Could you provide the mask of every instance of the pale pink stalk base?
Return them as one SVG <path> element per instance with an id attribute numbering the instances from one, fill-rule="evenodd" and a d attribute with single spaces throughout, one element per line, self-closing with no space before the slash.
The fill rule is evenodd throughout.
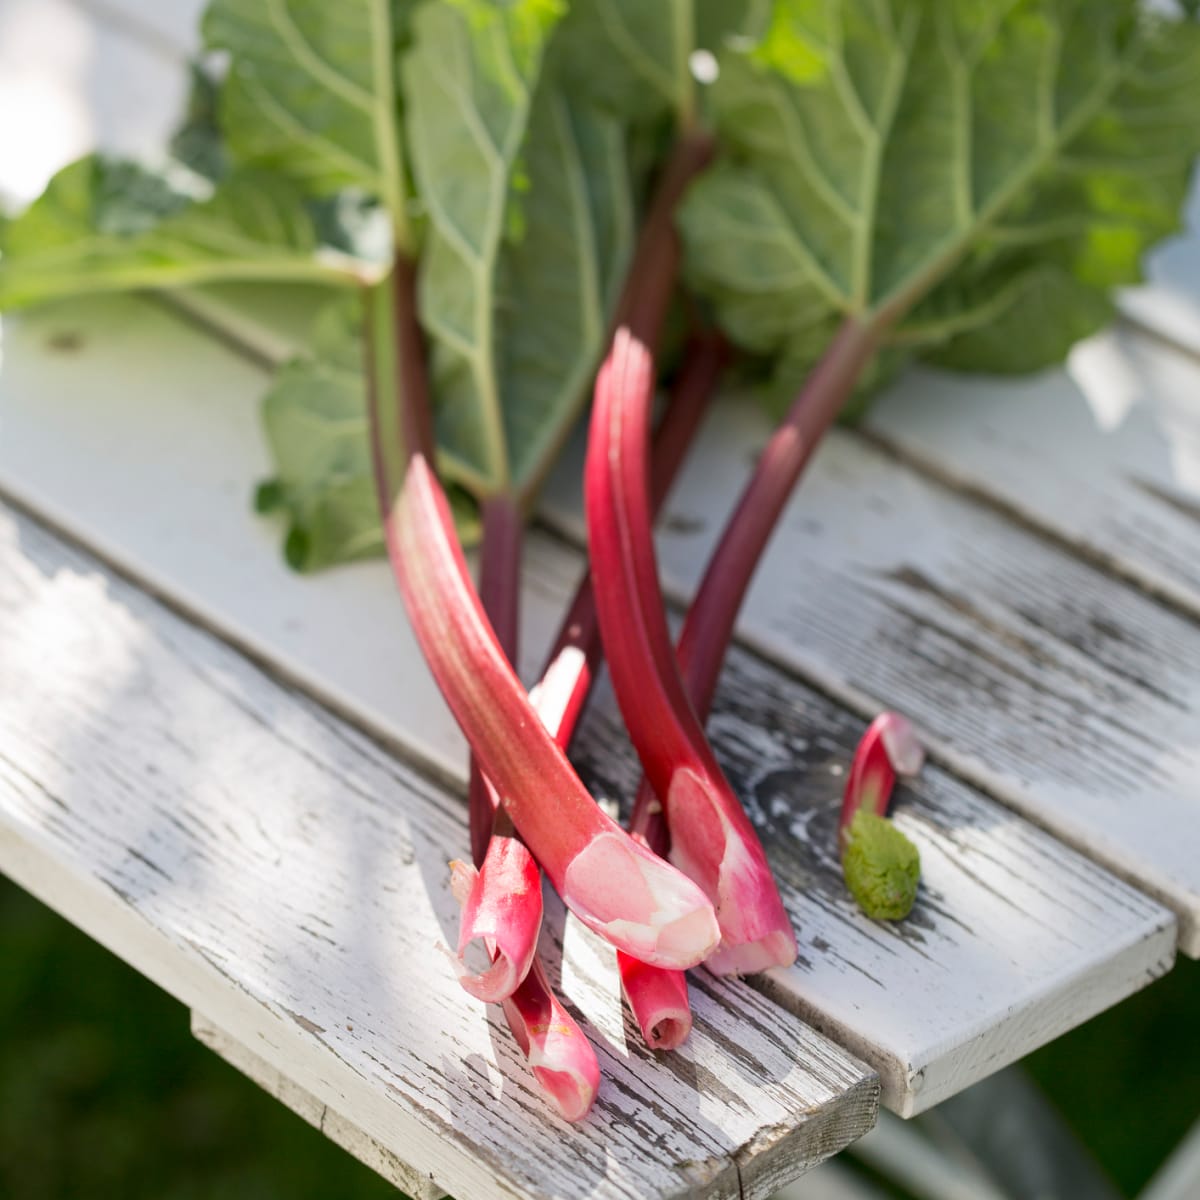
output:
<path id="1" fill-rule="evenodd" d="M 595 1052 L 571 1016 L 552 993 L 540 962 L 535 961 L 527 977 L 503 1006 L 506 1019 L 533 1073 L 563 1118 L 572 1122 L 581 1121 L 590 1111 L 598 1090 L 600 1075 Z"/>
<path id="2" fill-rule="evenodd" d="M 586 506 L 598 613 L 616 695 L 629 732 L 656 793 L 662 798 L 672 838 L 671 860 L 700 885 L 714 906 L 721 929 L 721 954 L 709 964 L 719 973 L 747 973 L 793 962 L 797 953 L 795 938 L 757 835 L 724 777 L 688 701 L 672 649 L 658 578 L 651 531 L 648 458 L 648 437 L 653 381 L 652 358 L 643 344 L 622 327 L 598 376 L 585 472 Z"/>
<path id="3" fill-rule="evenodd" d="M 897 776 L 912 777 L 920 773 L 924 760 L 924 750 L 911 723 L 905 717 L 893 712 L 884 712 L 874 719 L 858 743 L 846 782 L 838 829 L 839 841 L 844 843 L 849 825 L 859 810 L 865 810 L 881 817 L 886 816 Z"/>
<path id="4" fill-rule="evenodd" d="M 451 862 L 451 886 L 462 908 L 456 963 L 461 986 L 470 994 L 484 1003 L 499 1003 L 512 994 L 528 972 L 535 955 L 543 915 L 540 872 L 529 851 L 519 839 L 509 836 L 492 836 L 481 870 L 460 861 Z M 487 971 L 471 973 L 465 961 L 466 952 L 473 941 L 480 941 L 493 961 Z"/>
<path id="5" fill-rule="evenodd" d="M 618 951 L 618 965 L 624 994 L 648 1048 L 655 1050 L 670 1050 L 678 1048 L 690 1034 L 693 1022 L 688 999 L 686 976 L 684 972 L 652 967 Z"/>
<path id="6" fill-rule="evenodd" d="M 704 963 L 716 975 L 749 975 L 777 966 L 790 966 L 799 952 L 792 928 L 758 839 L 739 804 L 734 813 L 727 797 L 688 766 L 675 770 L 668 791 L 665 806 L 671 837 L 670 860 L 704 888 L 715 908 L 723 937 L 719 946 Z"/>

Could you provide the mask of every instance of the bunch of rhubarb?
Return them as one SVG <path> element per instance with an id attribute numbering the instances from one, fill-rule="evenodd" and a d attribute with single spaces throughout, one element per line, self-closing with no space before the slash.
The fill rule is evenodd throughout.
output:
<path id="1" fill-rule="evenodd" d="M 450 962 L 471 998 L 498 1005 L 549 1100 L 567 1120 L 584 1118 L 600 1085 L 596 1055 L 538 963 L 543 873 L 581 922 L 615 947 L 624 990 L 649 1047 L 672 1049 L 690 1030 L 685 970 L 747 975 L 793 963 L 797 939 L 761 844 L 703 731 L 740 604 L 781 513 L 825 431 L 915 358 L 962 370 L 1025 371 L 1053 363 L 1111 317 L 1111 289 L 1137 280 L 1145 250 L 1176 229 L 1199 139 L 1200 29 L 1190 18 L 1151 14 L 1133 0 L 770 0 L 762 2 L 604 0 L 211 0 L 202 31 L 215 60 L 200 65 L 188 118 L 163 162 L 134 164 L 92 155 L 63 169 L 27 211 L 0 224 L 0 310 L 92 291 L 276 283 L 320 306 L 304 353 L 281 368 L 263 409 L 276 470 L 256 504 L 285 519 L 287 560 L 303 571 L 386 552 L 426 661 L 471 748 L 467 826 L 450 885 L 462 905 L 461 937 Z M 651 522 L 723 376 L 784 411 L 726 524 L 673 646 L 656 565 Z M 540 679 L 528 691 L 515 672 L 522 528 L 543 479 L 592 398 L 584 486 L 590 564 Z M 896 919 L 913 904 L 917 853 L 883 817 L 895 779 L 920 767 L 920 750 L 904 721 L 888 714 L 868 730 L 848 777 L 840 846 L 850 889 L 869 915 Z M 603 656 L 644 774 L 626 831 L 598 806 L 566 754 Z M 463 552 L 464 541 L 481 541 L 478 587 Z M 655 429 L 655 396 L 671 393 Z"/>

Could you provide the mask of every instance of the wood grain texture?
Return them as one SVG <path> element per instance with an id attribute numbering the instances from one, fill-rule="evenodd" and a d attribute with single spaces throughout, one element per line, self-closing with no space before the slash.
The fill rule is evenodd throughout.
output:
<path id="1" fill-rule="evenodd" d="M 865 427 L 913 463 L 959 488 L 981 494 L 1029 523 L 1049 531 L 1096 562 L 1189 613 L 1200 614 L 1200 360 L 1121 324 L 1075 348 L 1067 368 L 1020 380 L 972 378 L 930 370 L 915 371 L 878 400 Z"/>
<path id="2" fill-rule="evenodd" d="M 1194 622 L 1011 521 L 912 470 L 853 434 L 837 431 L 828 438 L 786 512 L 743 608 L 738 634 L 750 645 L 865 715 L 896 707 L 915 719 L 941 762 L 1173 907 L 1180 917 L 1181 947 L 1200 955 L 1200 631 Z M 689 594 L 749 466 L 769 431 L 752 404 L 718 405 L 669 505 L 660 540 L 660 561 L 669 590 L 679 599 Z M 582 537 L 576 463 L 566 460 L 551 485 L 555 513 L 566 532 Z"/>
<path id="3" fill-rule="evenodd" d="M 0 529 L 0 867 L 73 920 L 376 1142 L 461 1200 L 477 1197 L 761 1197 L 863 1133 L 873 1122 L 879 1085 L 866 1068 L 741 983 L 713 981 L 695 990 L 696 1029 L 683 1052 L 659 1058 L 644 1051 L 622 1015 L 612 951 L 572 923 L 565 924 L 567 952 L 548 934 L 547 962 L 596 1043 L 605 1081 L 592 1118 L 575 1128 L 554 1117 L 531 1085 L 502 1020 L 465 999 L 437 944 L 451 939 L 457 920 L 444 863 L 459 849 L 464 805 L 310 702 L 273 682 L 239 655 L 25 519 L 2 511 Z"/>
<path id="4" fill-rule="evenodd" d="M 227 1033 L 199 1013 L 191 1014 L 191 1030 L 194 1037 L 327 1137 L 414 1200 L 441 1200 L 443 1190 L 378 1142 L 364 1134 L 354 1121 L 337 1112 L 252 1051 L 235 1036 Z"/>
<path id="5" fill-rule="evenodd" d="M 896 931 L 864 920 L 845 894 L 831 849 L 843 767 L 848 763 L 861 721 L 745 654 L 738 654 L 725 677 L 714 730 L 717 748 L 764 829 L 804 943 L 804 961 L 774 993 L 849 1044 L 881 1073 L 887 1104 L 914 1113 L 1021 1055 L 1147 982 L 1170 964 L 1173 927 L 1168 914 L 1027 824 L 941 772 L 929 771 L 901 817 L 924 854 L 926 889 L 917 918 Z M 63 308 L 6 327 L 8 355 L 0 382 L 6 434 L 0 441 L 0 484 L 77 535 L 383 736 L 461 782 L 465 749 L 419 657 L 385 566 L 374 564 L 303 580 L 281 567 L 273 529 L 247 515 L 247 497 L 266 464 L 253 401 L 263 378 L 240 360 L 144 301 L 117 301 Z M 554 538 L 533 536 L 526 557 L 523 641 L 527 679 L 536 667 L 581 567 L 579 557 Z M 599 700 L 579 756 L 593 780 L 622 799 L 633 791 L 632 759 L 609 698 Z M 1065 921 L 1045 887 L 1056 874 L 1072 880 Z M 48 350 L 66 329 L 77 333 L 79 348 L 68 356 Z M 138 387 L 130 389 L 125 363 L 138 362 Z"/>

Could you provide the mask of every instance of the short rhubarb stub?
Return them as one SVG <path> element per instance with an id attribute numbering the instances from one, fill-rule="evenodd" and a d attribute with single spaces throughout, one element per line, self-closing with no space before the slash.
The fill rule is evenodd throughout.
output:
<path id="1" fill-rule="evenodd" d="M 594 1050 L 575 1021 L 552 992 L 540 964 L 536 960 L 527 977 L 502 1006 L 511 1030 L 533 1073 L 550 1101 L 565 1120 L 575 1122 L 582 1120 L 592 1108 L 600 1083 L 599 1065 Z"/>
<path id="2" fill-rule="evenodd" d="M 451 890 L 462 907 L 459 942 L 452 962 L 464 990 L 483 1003 L 500 1003 L 512 994 L 528 973 L 535 955 L 543 915 L 540 871 L 527 848 L 516 838 L 497 834 L 491 838 L 481 870 L 459 861 L 451 863 Z M 481 943 L 492 965 L 474 973 L 465 960 L 472 943 Z"/>
<path id="3" fill-rule="evenodd" d="M 682 972 L 653 967 L 619 952 L 618 965 L 624 993 L 647 1047 L 653 1050 L 670 1050 L 678 1048 L 687 1039 L 692 1027 L 692 1018 L 688 998 L 686 975 Z"/>
<path id="4" fill-rule="evenodd" d="M 623 833 L 614 823 L 612 831 L 595 836 L 574 858 L 563 875 L 562 900 L 580 920 L 625 953 L 645 963 L 682 971 L 703 961 L 719 943 L 720 931 L 713 908 L 702 890 L 685 875 Z"/>

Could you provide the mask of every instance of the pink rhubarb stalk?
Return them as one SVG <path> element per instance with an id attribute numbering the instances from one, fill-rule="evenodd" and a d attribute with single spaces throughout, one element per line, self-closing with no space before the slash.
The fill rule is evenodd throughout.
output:
<path id="1" fill-rule="evenodd" d="M 477 976 L 462 976 L 463 986 L 484 1001 L 501 1002 L 510 1031 L 550 1103 L 570 1122 L 581 1121 L 591 1109 L 598 1091 L 600 1074 L 594 1049 L 553 992 L 535 953 L 542 914 L 540 873 L 530 853 L 516 835 L 492 785 L 472 755 L 470 829 L 476 862 L 483 861 L 479 871 L 460 863 L 452 863 L 452 887 L 463 906 L 459 948 L 461 962 L 467 942 L 481 937 L 494 962 L 490 969 Z M 496 496 L 484 502 L 480 597 L 501 648 L 511 663 L 517 659 L 521 526 L 516 507 L 508 497 Z"/>
<path id="2" fill-rule="evenodd" d="M 649 507 L 648 434 L 654 377 L 650 352 L 627 328 L 621 328 L 597 381 L 585 473 L 586 508 L 598 615 L 618 703 L 646 773 L 663 804 L 671 834 L 671 860 L 699 883 L 714 905 L 721 930 L 721 946 L 705 961 L 716 973 L 751 973 L 795 961 L 796 941 L 757 835 L 720 769 L 687 698 L 672 649 L 657 573 Z"/>
<path id="3" fill-rule="evenodd" d="M 434 470 L 429 405 L 415 301 L 415 277 L 411 264 L 399 258 L 390 284 L 372 291 L 370 370 L 373 449 L 389 557 L 421 649 L 443 695 L 525 841 L 568 906 L 586 924 L 621 949 L 647 962 L 683 969 L 706 958 L 720 937 L 710 903 L 694 883 L 633 840 L 595 804 L 559 747 L 545 731 L 495 637 L 470 578 L 447 499 Z"/>
<path id="4" fill-rule="evenodd" d="M 599 1085 L 599 1067 L 593 1048 L 551 990 L 540 962 L 536 958 L 526 979 L 502 1005 L 510 1028 L 533 1073 L 562 1116 L 572 1122 L 581 1121 L 592 1107 Z"/>
<path id="5" fill-rule="evenodd" d="M 737 615 L 755 569 L 786 502 L 814 450 L 850 394 L 862 370 L 876 348 L 881 322 L 872 327 L 847 319 L 769 441 L 708 564 L 699 589 L 688 610 L 675 654 L 688 697 L 700 722 L 707 721 L 727 647 L 731 639 Z M 631 818 L 631 830 L 657 852 L 665 854 L 668 836 L 662 808 L 648 778 L 642 778 Z M 638 1019 L 648 1045 L 658 1042 L 655 1026 Z M 631 968 L 631 974 L 639 978 L 649 973 Z"/>
<path id="6" fill-rule="evenodd" d="M 455 964 L 461 986 L 472 996 L 485 1003 L 500 1003 L 511 995 L 526 976 L 534 960 L 542 919 L 541 874 L 529 850 L 510 828 L 494 832 L 479 869 L 457 860 L 451 863 L 451 887 L 462 908 Z M 492 964 L 476 974 L 467 965 L 468 950 L 474 942 L 481 942 Z"/>
<path id="7" fill-rule="evenodd" d="M 486 1003 L 501 1003 L 516 990 L 534 962 L 543 913 L 540 869 L 517 833 L 476 756 L 472 753 L 469 789 L 469 821 L 472 856 L 478 870 L 461 862 L 452 862 L 452 885 L 462 906 L 456 965 L 461 985 L 469 994 Z M 482 503 L 483 531 L 479 596 L 501 647 L 510 663 L 517 659 L 519 584 L 522 524 L 515 504 L 508 495 L 495 495 Z M 470 971 L 466 959 L 470 946 L 479 941 L 491 964 L 477 974 Z"/>
<path id="8" fill-rule="evenodd" d="M 464 905 L 459 947 L 460 959 L 470 942 L 479 936 L 499 956 L 490 970 L 471 976 L 463 966 L 462 984 L 474 995 L 483 1000 L 500 999 L 499 990 L 514 984 L 525 947 L 531 959 L 536 935 L 525 896 L 513 902 L 512 891 L 526 886 L 520 873 L 528 869 L 518 850 L 499 840 L 507 831 L 495 831 L 480 873 L 460 864 L 456 868 Z M 590 575 L 584 574 L 539 681 L 529 696 L 547 731 L 565 751 L 569 745 L 603 654 Z M 728 356 L 728 346 L 718 334 L 708 334 L 692 340 L 669 403 L 654 438 L 652 467 L 653 507 L 656 512 L 666 497 L 699 427 Z M 634 1012 L 645 1018 L 647 1028 L 660 1030 L 653 1043 L 659 1048 L 674 1048 L 686 1038 L 691 1022 L 683 973 L 652 967 L 619 951 L 618 960 L 627 997 Z M 486 506 L 481 592 L 491 603 L 491 579 L 504 575 L 488 552 L 489 524 Z M 515 618 L 509 628 L 515 645 Z M 496 820 L 505 821 L 502 808 Z M 496 795 L 484 787 L 482 795 Z M 498 866 L 488 871 L 493 858 Z"/>

